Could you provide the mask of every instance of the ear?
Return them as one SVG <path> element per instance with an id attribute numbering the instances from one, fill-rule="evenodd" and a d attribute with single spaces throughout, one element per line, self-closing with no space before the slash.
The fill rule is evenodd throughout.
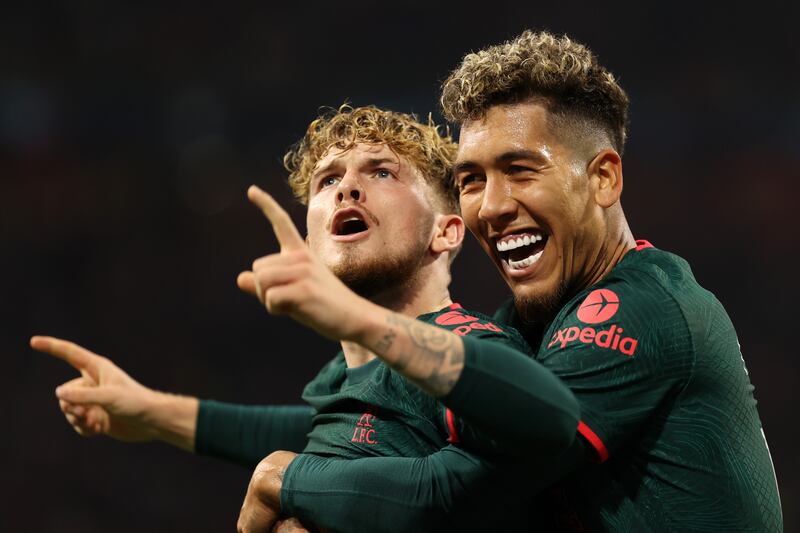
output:
<path id="1" fill-rule="evenodd" d="M 590 181 L 594 186 L 594 195 L 596 203 L 603 208 L 608 208 L 620 200 L 623 186 L 622 161 L 618 153 L 612 149 L 605 149 L 598 153 L 590 163 L 587 168 L 587 173 Z"/>
<path id="2" fill-rule="evenodd" d="M 438 214 L 435 224 L 435 232 L 430 247 L 431 251 L 435 254 L 439 254 L 446 251 L 451 252 L 457 249 L 461 244 L 464 238 L 465 232 L 465 225 L 463 220 L 460 216 L 453 214 L 444 215 Z"/>

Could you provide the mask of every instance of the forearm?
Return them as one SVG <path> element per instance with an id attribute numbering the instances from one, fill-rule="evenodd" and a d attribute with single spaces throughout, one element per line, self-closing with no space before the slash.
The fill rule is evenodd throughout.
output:
<path id="1" fill-rule="evenodd" d="M 305 454 L 296 457 L 286 470 L 280 494 L 282 513 L 331 531 L 431 531 L 452 530 L 464 513 L 468 512 L 474 502 L 489 484 L 490 471 L 476 458 L 455 447 L 449 447 L 428 457 L 420 458 L 381 457 L 350 460 L 327 459 Z"/>
<path id="2" fill-rule="evenodd" d="M 506 460 L 490 463 L 457 447 L 449 446 L 425 458 L 378 457 L 350 460 L 339 460 L 304 454 L 295 457 L 285 470 L 278 490 L 282 515 L 298 517 L 304 524 L 312 524 L 329 532 L 346 531 L 456 531 L 501 530 L 506 531 L 537 530 L 542 527 L 529 507 L 538 493 L 587 463 L 585 446 L 577 438 L 566 451 L 556 458 L 531 456 L 525 461 Z"/>
<path id="3" fill-rule="evenodd" d="M 458 379 L 463 368 L 464 346 L 461 337 L 449 331 L 408 317 L 373 304 L 371 309 L 362 315 L 365 319 L 363 328 L 356 342 L 370 350 L 390 366 L 432 396 L 439 397 L 449 394 Z"/>
<path id="4" fill-rule="evenodd" d="M 553 456 L 559 454 L 571 444 L 575 437 L 580 415 L 578 401 L 562 381 L 536 361 L 498 343 L 481 342 L 464 337 L 465 356 L 463 368 L 458 382 L 449 394 L 441 399 L 451 410 L 494 441 L 498 451 L 525 456 L 538 455 Z M 469 433 L 462 436 L 463 444 L 469 448 Z"/>
<path id="5" fill-rule="evenodd" d="M 287 450 L 299 452 L 306 446 L 308 432 L 311 431 L 313 411 L 309 406 L 254 406 L 230 404 L 203 399 L 200 403 L 197 419 L 196 446 L 197 453 L 212 456 L 241 464 L 253 468 L 263 458 L 276 450 Z"/>

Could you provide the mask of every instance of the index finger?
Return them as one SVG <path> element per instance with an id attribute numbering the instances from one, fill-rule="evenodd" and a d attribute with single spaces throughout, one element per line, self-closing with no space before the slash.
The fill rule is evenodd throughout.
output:
<path id="1" fill-rule="evenodd" d="M 248 190 L 248 197 L 253 204 L 260 208 L 271 224 L 282 251 L 288 251 L 295 250 L 306 245 L 304 241 L 292 220 L 286 211 L 267 193 L 253 184 Z"/>
<path id="2" fill-rule="evenodd" d="M 65 361 L 77 370 L 83 371 L 87 371 L 92 377 L 96 377 L 98 373 L 98 364 L 100 356 L 74 343 L 64 340 L 52 337 L 44 336 L 33 336 L 30 341 L 31 347 L 41 352 L 47 353 Z"/>

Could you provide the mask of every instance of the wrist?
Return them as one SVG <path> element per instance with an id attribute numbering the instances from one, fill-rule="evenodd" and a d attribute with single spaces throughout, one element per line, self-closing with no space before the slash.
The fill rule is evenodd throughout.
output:
<path id="1" fill-rule="evenodd" d="M 261 461 L 256 470 L 259 476 L 259 497 L 264 503 L 280 514 L 281 508 L 281 491 L 283 484 L 284 475 L 287 469 L 297 455 L 293 452 L 281 451 L 276 451 L 271 454 Z"/>
<path id="2" fill-rule="evenodd" d="M 148 389 L 148 396 L 145 423 L 151 427 L 153 434 L 153 439 L 164 442 L 188 451 L 194 451 L 199 399 L 192 397 L 182 396 Z"/>

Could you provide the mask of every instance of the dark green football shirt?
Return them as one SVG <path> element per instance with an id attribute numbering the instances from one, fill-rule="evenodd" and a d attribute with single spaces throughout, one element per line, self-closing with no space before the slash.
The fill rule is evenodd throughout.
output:
<path id="1" fill-rule="evenodd" d="M 604 279 L 577 295 L 564 306 L 542 336 L 528 338 L 532 346 L 538 346 L 537 360 L 563 380 L 580 401 L 582 421 L 578 430 L 593 451 L 594 464 L 585 466 L 545 493 L 553 512 L 552 523 L 557 529 L 581 531 L 782 531 L 782 518 L 775 474 L 756 407 L 756 403 L 733 326 L 719 300 L 698 284 L 685 260 L 640 241 Z"/>
<path id="2" fill-rule="evenodd" d="M 423 457 L 454 443 L 459 443 L 461 433 L 469 427 L 436 400 L 377 359 L 355 368 L 348 368 L 343 353 L 339 352 L 305 388 L 301 398 L 316 411 L 312 419 L 312 427 L 304 453 L 311 453 L 319 456 L 352 459 L 374 456 Z M 453 331 L 462 336 L 501 343 L 530 356 L 530 349 L 522 337 L 512 328 L 500 328 L 484 315 L 463 309 L 456 303 L 442 310 L 417 317 L 420 321 Z"/>

